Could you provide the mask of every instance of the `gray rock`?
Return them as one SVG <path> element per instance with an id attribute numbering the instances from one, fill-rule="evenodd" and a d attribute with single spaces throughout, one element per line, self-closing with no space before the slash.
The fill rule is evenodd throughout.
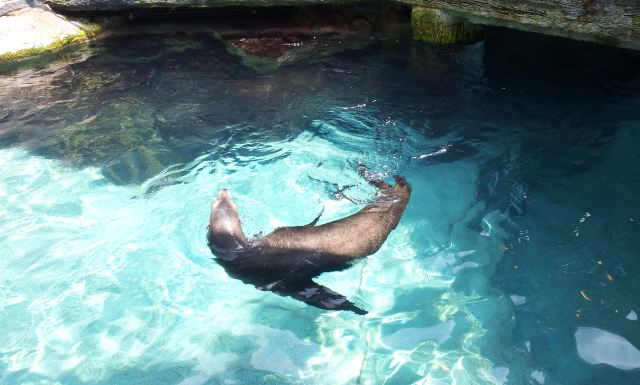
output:
<path id="1" fill-rule="evenodd" d="M 405 3 L 446 10 L 475 23 L 508 27 L 523 30 L 542 33 L 636 49 L 640 49 L 640 1 L 634 0 L 537 0 L 525 1 L 503 0 L 403 0 Z"/>
<path id="2" fill-rule="evenodd" d="M 185 7 L 208 7 L 215 8 L 241 6 L 254 7 L 277 6 L 298 6 L 322 4 L 351 4 L 366 3 L 368 0 L 47 0 L 52 8 L 60 10 L 83 11 L 110 10 L 125 10 L 137 8 L 147 8 L 162 7 L 166 8 Z"/>
<path id="3" fill-rule="evenodd" d="M 0 0 L 0 16 L 3 16 L 15 11 L 19 10 L 23 8 L 36 6 L 38 2 L 31 0 Z"/>
<path id="4" fill-rule="evenodd" d="M 67 44 L 86 40 L 88 35 L 81 23 L 68 20 L 54 13 L 46 6 L 31 7 L 27 6 L 0 17 L 0 61 L 12 60 L 44 53 L 52 52 Z"/>
<path id="5" fill-rule="evenodd" d="M 485 0 L 379 0 L 380 2 L 401 3 L 445 11 L 453 16 L 473 23 L 502 26 L 590 41 L 636 49 L 640 49 L 640 1 L 635 0 Z M 104 10 L 123 10 L 137 8 L 168 7 L 214 7 L 247 6 L 251 7 L 292 5 L 297 6 L 316 4 L 353 4 L 366 2 L 366 0 L 47 0 L 53 8 L 61 10 L 87 11 Z M 4 0 L 10 2 L 23 0 Z"/>
<path id="6" fill-rule="evenodd" d="M 417 6 L 412 8 L 411 20 L 414 39 L 436 45 L 469 44 L 482 40 L 484 36 L 480 25 L 471 23 L 466 19 L 453 15 L 446 11 Z"/>

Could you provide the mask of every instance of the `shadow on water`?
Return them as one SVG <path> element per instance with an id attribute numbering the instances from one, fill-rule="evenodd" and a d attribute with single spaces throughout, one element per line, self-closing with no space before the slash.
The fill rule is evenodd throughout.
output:
<path id="1" fill-rule="evenodd" d="M 170 165 L 185 163 L 221 145 L 229 147 L 254 140 L 247 135 L 258 132 L 261 142 L 286 140 L 310 128 L 311 121 L 321 118 L 337 104 L 355 108 L 364 103 L 375 104 L 381 119 L 402 116 L 403 123 L 425 134 L 427 141 L 444 137 L 455 139 L 466 149 L 507 127 L 528 137 L 517 145 L 540 149 L 523 155 L 532 158 L 553 155 L 571 172 L 587 166 L 591 159 L 581 159 L 575 140 L 595 146 L 606 140 L 614 128 L 607 125 L 613 116 L 640 110 L 636 103 L 622 103 L 639 80 L 633 69 L 640 61 L 638 53 L 509 31 L 492 31 L 485 42 L 468 47 L 437 48 L 395 41 L 359 44 L 361 48 L 307 59 L 262 74 L 244 65 L 210 31 L 172 32 L 170 28 L 161 33 L 140 32 L 134 35 L 116 35 L 95 44 L 75 62 L 54 64 L 42 70 L 28 71 L 1 78 L 5 110 L 0 113 L 0 143 L 4 146 L 21 146 L 36 154 L 57 159 L 74 166 L 99 166 L 110 180 L 119 184 L 141 183 Z M 575 144 L 569 149 L 540 146 L 549 134 L 560 147 L 569 139 Z M 595 132 L 583 133 L 580 128 L 586 123 L 603 127 Z M 522 121 L 521 116 L 541 116 L 535 121 Z M 618 101 L 602 103 L 601 94 Z"/>
<path id="2" fill-rule="evenodd" d="M 169 165 L 188 161 L 222 142 L 228 146 L 251 139 L 248 133 L 259 132 L 261 142 L 279 141 L 296 135 L 310 118 L 323 100 L 312 90 L 324 91 L 327 73 L 317 68 L 314 75 L 300 68 L 291 68 L 262 76 L 241 65 L 238 58 L 229 54 L 218 40 L 206 33 L 176 33 L 163 35 L 115 36 L 91 48 L 92 54 L 84 60 L 66 65 L 55 65 L 46 69 L 3 79 L 4 97 L 11 109 L 4 112 L 0 124 L 0 139 L 3 145 L 19 145 L 36 154 L 60 159 L 69 164 L 79 166 L 102 166 L 106 176 L 116 183 L 140 183 Z"/>
<path id="3" fill-rule="evenodd" d="M 512 31 L 503 31 L 498 29 L 490 32 L 485 45 L 484 73 L 487 91 L 470 112 L 468 128 L 462 136 L 478 143 L 489 141 L 502 142 L 498 153 L 492 154 L 481 169 L 480 180 L 489 182 L 478 186 L 479 199 L 488 202 L 490 206 L 506 210 L 515 215 L 522 215 L 527 205 L 526 190 L 564 177 L 587 172 L 602 161 L 605 153 L 601 150 L 611 143 L 619 129 L 620 122 L 640 120 L 640 100 L 637 96 L 637 90 L 640 85 L 640 73 L 632 69 L 640 67 L 640 56 L 638 52 Z"/>
<path id="4" fill-rule="evenodd" d="M 491 111 L 482 113 L 485 139 L 500 144 L 495 154 L 487 159 L 480 168 L 477 198 L 509 214 L 509 237 L 505 241 L 503 258 L 492 277 L 493 285 L 508 295 L 514 295 L 514 313 L 513 351 L 495 352 L 495 362 L 515 362 L 529 359 L 528 366 L 544 368 L 546 375 L 559 383 L 632 383 L 637 371 L 621 371 L 608 365 L 591 366 L 577 356 L 575 329 L 585 325 L 592 325 L 626 337 L 635 347 L 640 345 L 635 327 L 625 316 L 632 310 L 638 285 L 631 277 L 638 273 L 634 256 L 640 248 L 637 240 L 631 236 L 637 226 L 634 215 L 640 208 L 636 199 L 630 197 L 629 191 L 637 189 L 638 156 L 631 143 L 637 143 L 640 114 L 640 74 L 632 69 L 640 67 L 640 54 L 634 52 L 519 33 L 521 39 L 513 40 L 497 34 L 486 41 L 485 77 L 492 86 Z M 620 365 L 614 358 L 609 365 Z M 604 341 L 599 349 L 608 349 Z"/>

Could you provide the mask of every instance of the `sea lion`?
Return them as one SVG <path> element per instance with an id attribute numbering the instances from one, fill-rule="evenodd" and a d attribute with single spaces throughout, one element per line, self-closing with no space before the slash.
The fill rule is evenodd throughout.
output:
<path id="1" fill-rule="evenodd" d="M 357 307 L 343 296 L 311 280 L 324 272 L 344 270 L 356 260 L 377 252 L 392 230 L 396 228 L 410 198 L 411 188 L 403 177 L 395 176 L 396 186 L 374 178 L 364 167 L 358 167 L 361 175 L 380 190 L 374 202 L 353 215 L 317 226 L 320 215 L 307 225 L 278 228 L 264 237 L 253 240 L 247 239 L 242 229 L 237 207 L 227 189 L 220 190 L 217 199 L 212 202 L 207 236 L 208 244 L 217 261 L 229 275 L 262 290 L 268 290 L 283 296 L 288 296 L 322 309 L 349 310 L 359 314 L 367 314 L 364 310 Z"/>

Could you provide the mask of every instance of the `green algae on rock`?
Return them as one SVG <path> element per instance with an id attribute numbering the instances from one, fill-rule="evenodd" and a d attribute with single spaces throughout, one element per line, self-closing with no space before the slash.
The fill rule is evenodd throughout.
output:
<path id="1" fill-rule="evenodd" d="M 0 62 L 7 62 L 44 54 L 53 53 L 70 44 L 85 41 L 96 34 L 101 28 L 100 24 L 86 22 L 72 21 L 54 13 L 47 7 L 29 7 L 0 16 Z"/>
<path id="2" fill-rule="evenodd" d="M 637 20 L 640 16 L 640 1 L 632 0 L 601 1 L 585 0 L 547 0 L 525 1 L 503 0 L 401 0 L 405 4 L 443 10 L 465 18 L 474 23 L 512 28 L 532 32 L 565 37 L 577 40 L 588 41 L 634 49 L 640 49 L 640 30 L 637 26 Z"/>
<path id="3" fill-rule="evenodd" d="M 466 20 L 459 17 L 453 16 L 441 10 L 421 7 L 414 7 L 412 10 L 411 19 L 413 34 L 413 39 L 437 45 L 468 44 L 482 40 L 483 35 L 481 26 L 473 24 Z"/>

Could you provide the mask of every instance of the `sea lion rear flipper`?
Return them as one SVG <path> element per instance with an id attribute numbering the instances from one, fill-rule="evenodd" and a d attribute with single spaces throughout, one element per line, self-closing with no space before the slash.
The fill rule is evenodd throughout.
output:
<path id="1" fill-rule="evenodd" d="M 357 169 L 358 173 L 370 184 L 381 190 L 391 189 L 391 185 L 381 179 L 370 170 L 363 164 L 358 164 Z"/>
<path id="2" fill-rule="evenodd" d="M 324 211 L 324 207 L 323 207 L 320 212 L 314 220 L 308 224 L 303 226 L 304 227 L 311 227 L 315 226 L 321 217 Z"/>
<path id="3" fill-rule="evenodd" d="M 304 280 L 282 287 L 282 286 L 275 290 L 279 294 L 285 296 L 289 296 L 297 300 L 304 302 L 309 305 L 319 308 L 329 310 L 348 310 L 360 315 L 366 315 L 366 311 L 358 307 L 351 302 L 344 296 L 334 291 L 311 280 Z"/>

